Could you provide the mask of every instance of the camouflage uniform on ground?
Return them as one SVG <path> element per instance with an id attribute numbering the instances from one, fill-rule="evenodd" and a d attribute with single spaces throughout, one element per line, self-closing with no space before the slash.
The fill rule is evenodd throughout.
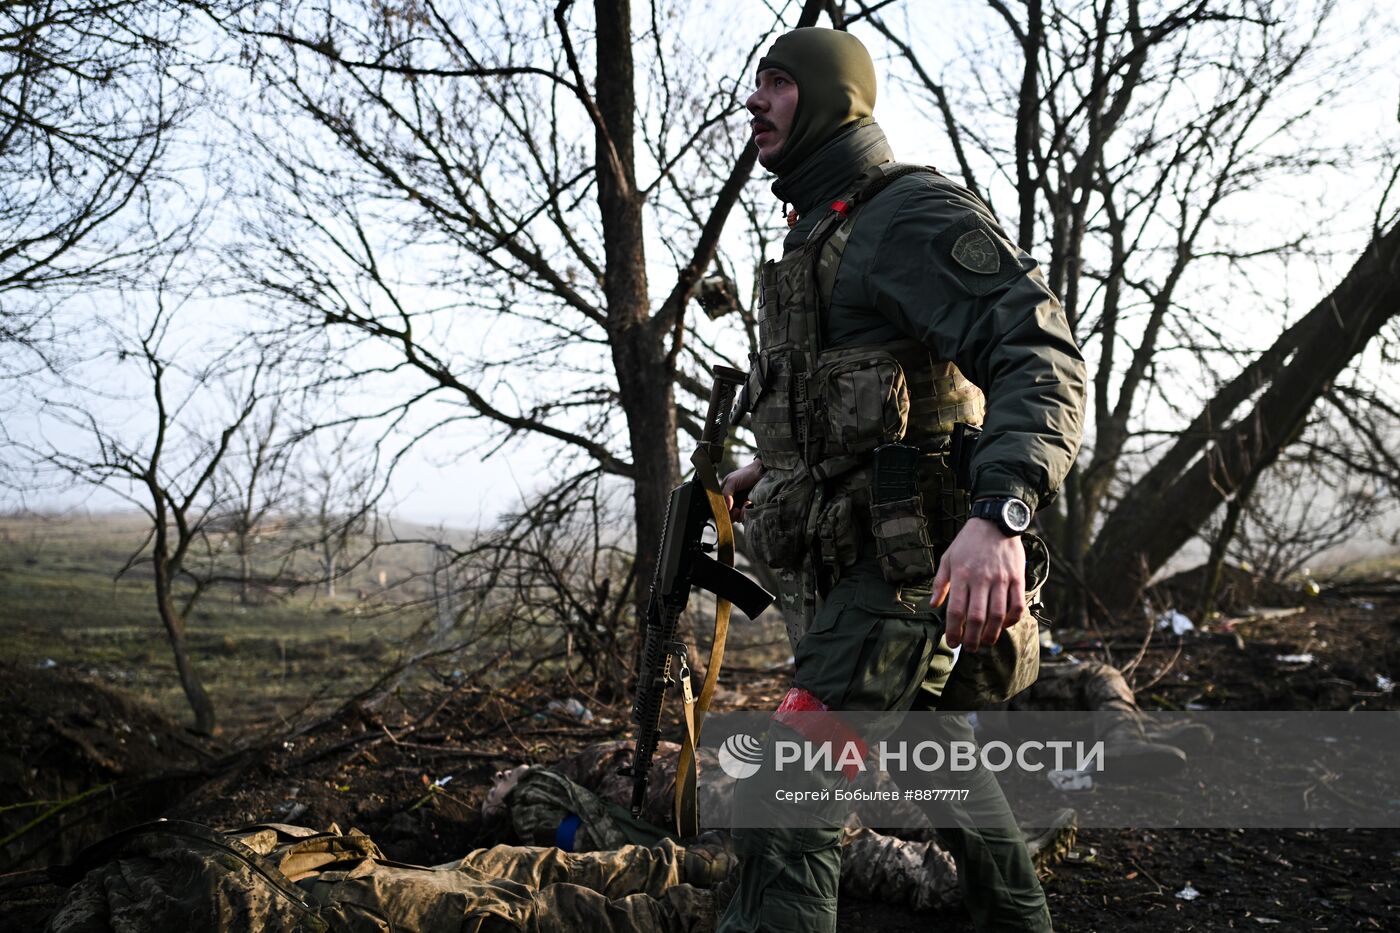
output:
<path id="1" fill-rule="evenodd" d="M 476 850 L 453 862 L 428 868 L 389 862 L 369 837 L 354 830 L 346 834 L 273 824 L 223 834 L 193 823 L 162 821 L 117 834 L 79 857 L 77 870 L 85 873 L 48 927 L 51 933 L 131 933 L 208 930 L 223 933 L 304 933 L 333 930 L 343 933 L 382 933 L 387 929 L 435 933 L 634 931 L 665 933 L 708 933 L 715 925 L 714 894 L 684 883 L 685 850 L 668 840 L 654 848 L 628 846 L 609 852 L 571 854 L 548 848 L 504 846 Z"/>
<path id="2" fill-rule="evenodd" d="M 1043 658 L 1037 683 L 1010 701 L 1009 708 L 1015 710 L 1098 710 L 1140 713 L 1135 696 L 1119 669 L 1100 661 L 1060 660 L 1047 660 Z"/>
<path id="3" fill-rule="evenodd" d="M 1118 669 L 1102 661 L 1062 658 L 1055 660 L 1042 660 L 1039 678 L 1032 687 L 1012 699 L 1007 706 L 1010 710 L 1031 711 L 1078 710 L 1115 714 L 1103 718 L 1099 735 L 1105 742 L 1106 762 L 1111 776 L 1130 779 L 1149 776 L 1164 777 L 1178 773 L 1186 766 L 1188 754 L 1203 754 L 1213 743 L 1213 732 L 1202 723 L 1180 722 L 1165 727 L 1150 722 L 1137 703 L 1134 692 Z"/>
<path id="4" fill-rule="evenodd" d="M 523 840 L 538 841 L 556 838 L 571 816 L 583 814 L 582 825 L 569 833 L 576 852 L 589 845 L 654 844 L 666 834 L 659 828 L 672 818 L 671 798 L 680 748 L 674 743 L 660 742 L 653 763 L 653 777 L 642 815 L 644 822 L 633 819 L 622 804 L 631 800 L 631 779 L 618 775 L 618 768 L 632 759 L 632 744 L 624 739 L 594 744 L 546 768 L 532 768 L 505 798 L 512 824 Z M 851 818 L 841 840 L 841 893 L 901 905 L 916 912 L 952 907 L 960 901 L 957 872 L 952 856 L 935 841 L 898 838 L 861 825 Z M 726 822 L 733 781 L 719 768 L 711 748 L 701 747 L 697 764 L 706 777 L 699 786 L 707 822 Z M 1040 869 L 1073 841 L 1073 825 L 1064 815 L 1037 848 L 1037 864 Z M 892 786 L 887 775 L 872 776 L 872 786 L 881 789 Z M 915 807 L 910 813 L 911 824 L 923 816 Z M 721 809 L 723 820 L 705 806 Z M 1059 847 L 1042 851 L 1040 847 L 1048 843 Z"/>

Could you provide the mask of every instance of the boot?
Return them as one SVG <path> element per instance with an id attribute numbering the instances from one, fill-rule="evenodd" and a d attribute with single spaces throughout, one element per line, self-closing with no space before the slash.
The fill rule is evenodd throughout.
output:
<path id="1" fill-rule="evenodd" d="M 728 846 L 722 843 L 706 841 L 689 845 L 685 847 L 680 874 L 680 882 L 703 888 L 713 888 L 725 881 L 733 872 L 737 864 L 737 859 Z"/>
<path id="2" fill-rule="evenodd" d="M 1038 876 L 1043 880 L 1048 875 L 1050 866 L 1064 859 L 1073 848 L 1077 834 L 1077 811 L 1071 808 L 1065 808 L 1052 815 L 1046 828 L 1031 834 L 1026 834 L 1026 844 Z"/>
<path id="3" fill-rule="evenodd" d="M 1150 720 L 1144 726 L 1144 733 L 1150 740 L 1174 746 L 1184 751 L 1188 757 L 1205 755 L 1213 746 L 1214 736 L 1213 730 L 1204 723 L 1189 721 L 1180 721 L 1168 723 L 1160 723 Z"/>

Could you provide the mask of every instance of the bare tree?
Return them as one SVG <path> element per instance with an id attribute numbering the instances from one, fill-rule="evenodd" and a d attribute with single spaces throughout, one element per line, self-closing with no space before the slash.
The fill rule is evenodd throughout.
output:
<path id="1" fill-rule="evenodd" d="M 270 170 L 259 191 L 270 196 L 254 239 L 272 245 L 272 255 L 245 259 L 252 280 L 294 315 L 284 326 L 329 340 L 328 358 L 346 361 L 338 378 L 394 377 L 397 389 L 380 414 L 390 416 L 431 399 L 452 400 L 451 420 L 474 419 L 494 426 L 500 444 L 529 436 L 552 444 L 563 454 L 560 471 L 575 476 L 597 469 L 634 482 L 638 577 L 649 579 L 668 492 L 681 473 L 676 434 L 703 400 L 674 392 L 689 333 L 688 300 L 715 258 L 722 231 L 750 176 L 755 152 L 733 140 L 725 122 L 741 108 L 736 85 L 690 80 L 714 49 L 689 49 L 677 40 L 660 5 L 654 3 L 637 42 L 629 0 L 594 0 L 587 24 L 573 2 L 505 2 L 466 13 L 427 1 L 409 6 L 326 3 L 311 17 L 301 5 L 263 4 L 222 14 L 221 21 L 247 41 L 270 103 L 299 116 L 330 150 L 264 136 L 258 153 Z M 657 289 L 647 251 L 650 215 L 676 268 Z M 808 0 L 798 22 L 814 23 L 821 3 Z M 646 592 L 633 590 L 639 616 Z"/>
<path id="2" fill-rule="evenodd" d="M 43 462 L 83 482 L 111 490 L 139 507 L 148 522 L 146 536 L 118 573 L 118 578 L 138 566 L 149 565 L 153 576 L 155 606 L 173 652 L 179 679 L 194 715 L 194 731 L 212 734 L 217 715 L 188 649 L 186 624 L 192 609 L 216 577 L 198 572 L 195 564 L 200 548 L 209 553 L 211 525 L 225 505 L 214 493 L 216 475 L 231 451 L 236 435 L 257 411 L 274 358 L 255 347 L 215 354 L 194 365 L 187 362 L 193 354 L 178 330 L 180 304 L 170 305 L 162 292 L 149 319 L 128 342 L 119 331 L 111 335 L 118 348 L 112 355 L 117 364 L 133 364 L 145 384 L 146 398 L 138 410 L 148 422 L 143 430 L 105 421 L 94 398 L 50 402 L 48 414 L 87 434 L 87 444 L 67 444 L 36 450 Z"/>
<path id="3" fill-rule="evenodd" d="M 940 116 L 962 181 L 996 205 L 1011 195 L 1005 215 L 1020 244 L 1046 257 L 1047 277 L 1094 366 L 1089 436 L 1059 502 L 1041 518 L 1071 571 L 1112 611 L 1128 609 L 1145 581 L 1226 499 L 1274 460 L 1279 445 L 1297 437 L 1302 420 L 1330 381 L 1382 326 L 1368 292 L 1332 296 L 1362 301 L 1357 323 L 1328 331 L 1320 317 L 1261 353 L 1255 328 L 1239 327 L 1241 313 L 1252 313 L 1260 326 L 1282 328 L 1288 307 L 1276 290 L 1251 285 L 1287 270 L 1282 261 L 1313 250 L 1318 224 L 1274 225 L 1266 236 L 1242 234 L 1243 205 L 1278 182 L 1344 164 L 1359 153 L 1365 139 L 1337 142 L 1320 135 L 1331 98 L 1364 75 L 1344 64 L 1350 50 L 1326 49 L 1321 36 L 1335 5 L 1324 1 L 1307 19 L 1270 0 L 1081 3 L 1074 0 L 1032 0 L 1015 7 L 991 0 L 985 30 L 974 32 L 966 56 L 938 72 L 911 40 L 913 7 L 855 3 L 860 19 L 898 50 L 909 69 L 908 80 Z M 1278 422 L 1242 415 L 1270 438 L 1245 461 L 1214 446 L 1211 458 L 1195 459 L 1237 409 L 1282 374 L 1281 362 L 1300 353 L 1290 386 L 1298 405 Z M 1367 282 L 1382 289 L 1388 272 L 1373 263 L 1380 237 L 1362 262 L 1377 274 Z M 1192 461 L 1203 471 L 1189 487 L 1172 482 Z M 1011 61 L 984 52 L 1004 36 L 1010 38 Z M 1195 404 L 1207 406 L 1202 418 L 1183 429 Z M 1228 477 L 1204 464 L 1231 459 Z M 1242 367 L 1248 375 L 1233 382 L 1230 373 Z M 1304 371 L 1330 374 L 1302 380 Z"/>
<path id="4" fill-rule="evenodd" d="M 237 564 L 236 581 L 240 604 L 252 605 L 254 587 L 286 582 L 290 576 L 290 550 L 285 548 L 273 559 L 275 566 L 260 566 L 268 561 L 270 549 L 263 546 L 263 538 L 281 534 L 294 505 L 291 466 L 295 438 L 286 434 L 283 389 L 269 386 L 265 391 L 267 400 L 235 432 L 229 453 L 221 460 L 211 483 L 212 497 L 225 505 L 215 521 L 232 543 Z"/>
<path id="5" fill-rule="evenodd" d="M 10 376 L 52 363 L 60 326 L 52 311 L 72 290 L 116 273 L 148 254 L 159 242 L 135 208 L 162 176 L 161 165 L 174 129 L 189 110 L 195 75 L 180 66 L 186 17 L 182 5 L 161 0 L 20 0 L 0 6 L 0 343 Z M 17 348 L 32 353 L 28 363 Z"/>
<path id="6" fill-rule="evenodd" d="M 314 555 L 319 565 L 314 580 L 329 599 L 336 599 L 338 582 L 373 552 L 378 503 L 383 495 L 391 469 L 380 472 L 377 458 L 357 445 L 354 431 L 350 427 L 311 429 L 298 453 L 294 467 L 297 502 L 288 517 L 298 526 L 301 546 Z"/>

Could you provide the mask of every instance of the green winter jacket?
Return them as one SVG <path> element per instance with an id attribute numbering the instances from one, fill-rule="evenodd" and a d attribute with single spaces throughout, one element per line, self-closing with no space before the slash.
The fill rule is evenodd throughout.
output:
<path id="1" fill-rule="evenodd" d="M 987 396 L 984 432 L 973 463 L 974 497 L 1017 496 L 1035 508 L 1056 492 L 1074 460 L 1082 436 L 1087 373 L 1059 301 L 1049 290 L 1034 260 L 1008 239 L 987 207 L 969 191 L 939 175 L 920 172 L 897 179 L 861 209 L 844 252 L 823 324 L 824 347 L 841 347 L 883 343 L 911 336 L 940 358 L 950 360 Z M 784 241 L 786 251 L 799 248 L 817 221 L 866 168 L 894 158 L 881 129 L 868 118 L 848 126 L 772 186 L 774 193 L 799 211 L 799 219 Z"/>

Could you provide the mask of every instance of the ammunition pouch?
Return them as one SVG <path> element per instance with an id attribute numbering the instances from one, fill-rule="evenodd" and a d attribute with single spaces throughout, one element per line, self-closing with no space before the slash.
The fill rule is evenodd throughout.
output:
<path id="1" fill-rule="evenodd" d="M 813 460 L 863 456 L 881 445 L 901 440 L 909 429 L 910 395 L 903 366 L 889 352 L 868 346 L 823 352 L 818 359 L 818 366 L 810 381 L 812 388 L 809 404 L 814 410 L 812 416 L 822 440 L 821 455 Z"/>
<path id="2" fill-rule="evenodd" d="M 793 471 L 771 468 L 766 470 L 749 495 L 750 503 L 745 512 L 745 536 L 756 557 L 776 570 L 795 569 L 803 565 L 808 549 L 808 522 L 815 495 L 815 484 L 805 469 Z"/>
<path id="3" fill-rule="evenodd" d="M 816 534 L 821 564 L 828 577 L 833 583 L 840 578 L 842 570 L 854 564 L 859 556 L 860 540 L 852 499 L 847 495 L 838 495 L 823 504 L 818 514 L 816 525 Z"/>
<path id="4" fill-rule="evenodd" d="M 934 545 L 929 534 L 929 524 L 924 513 L 922 495 L 917 493 L 910 498 L 889 502 L 878 502 L 871 505 L 871 520 L 878 561 L 884 579 L 891 583 L 929 582 L 936 573 L 936 558 Z"/>

